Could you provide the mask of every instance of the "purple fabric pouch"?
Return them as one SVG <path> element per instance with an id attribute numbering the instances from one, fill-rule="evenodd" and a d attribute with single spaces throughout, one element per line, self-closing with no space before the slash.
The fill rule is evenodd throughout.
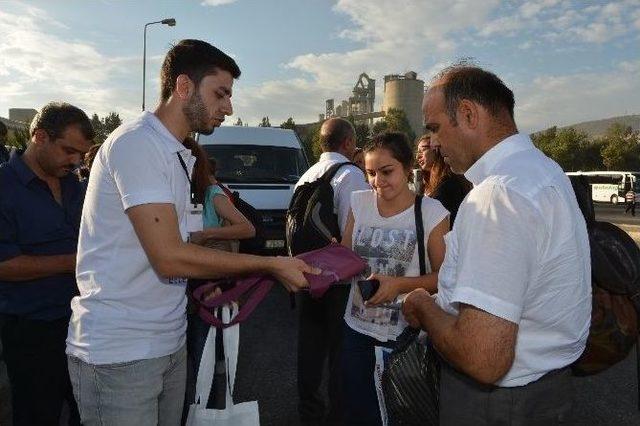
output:
<path id="1" fill-rule="evenodd" d="M 313 298 L 322 297 L 332 284 L 349 279 L 354 276 L 362 272 L 366 266 L 366 262 L 359 256 L 351 250 L 339 244 L 333 243 L 326 247 L 308 252 L 300 254 L 297 257 L 303 260 L 310 265 L 321 269 L 322 273 L 318 275 L 304 274 L 309 283 L 309 290 Z"/>
<path id="2" fill-rule="evenodd" d="M 268 275 L 254 275 L 236 281 L 233 287 L 212 298 L 204 301 L 204 295 L 220 285 L 219 281 L 204 284 L 193 291 L 193 298 L 198 307 L 198 314 L 206 322 L 218 328 L 225 328 L 245 320 L 265 297 L 275 283 L 275 279 Z M 320 275 L 304 274 L 309 284 L 309 290 L 313 298 L 322 297 L 332 284 L 349 279 L 363 271 L 366 266 L 366 262 L 351 250 L 339 244 L 331 244 L 323 248 L 300 254 L 296 256 L 309 264 L 322 270 Z M 240 309 L 238 313 L 231 322 L 225 323 L 216 317 L 214 313 L 216 308 L 238 300 L 242 301 Z"/>

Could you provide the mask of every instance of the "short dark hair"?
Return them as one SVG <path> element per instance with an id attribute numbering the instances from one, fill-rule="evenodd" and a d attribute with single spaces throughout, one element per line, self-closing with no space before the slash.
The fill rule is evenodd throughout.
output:
<path id="1" fill-rule="evenodd" d="M 88 140 L 93 140 L 95 135 L 94 130 L 88 117 L 81 109 L 70 104 L 62 102 L 51 102 L 43 106 L 33 119 L 30 126 L 30 135 L 33 136 L 36 130 L 44 130 L 52 140 L 60 138 L 65 130 L 70 126 L 77 125 L 84 137 Z"/>
<path id="2" fill-rule="evenodd" d="M 513 92 L 504 84 L 502 80 L 493 73 L 476 66 L 465 63 L 460 63 L 447 68 L 437 75 L 434 80 L 438 82 L 438 86 L 443 92 L 447 113 L 452 123 L 457 124 L 456 113 L 461 100 L 466 99 L 480 104 L 496 117 L 506 110 L 513 121 L 514 117 L 514 108 L 515 102 Z"/>
<path id="3" fill-rule="evenodd" d="M 322 127 L 326 128 L 326 133 L 323 134 L 321 127 L 320 136 L 320 145 L 323 152 L 333 152 L 338 150 L 345 139 L 352 137 L 355 138 L 355 129 L 350 121 L 340 118 L 332 118 L 325 122 Z"/>
<path id="4" fill-rule="evenodd" d="M 414 155 L 407 136 L 404 132 L 396 132 L 389 131 L 375 134 L 369 143 L 364 148 L 364 154 L 368 153 L 377 149 L 385 149 L 389 151 L 394 159 L 401 163 L 405 170 L 409 170 L 412 168 L 414 161 Z"/>
<path id="5" fill-rule="evenodd" d="M 4 123 L 1 120 L 0 122 L 0 140 L 4 140 L 7 136 L 8 134 L 8 130 Z"/>
<path id="6" fill-rule="evenodd" d="M 241 72 L 235 61 L 229 56 L 217 48 L 204 41 L 192 39 L 185 39 L 173 46 L 166 55 L 161 68 L 160 78 L 161 82 L 161 101 L 165 101 L 169 99 L 175 87 L 177 77 L 182 74 L 187 75 L 194 83 L 198 87 L 202 79 L 208 75 L 214 74 L 219 70 L 228 71 L 234 79 L 239 78 Z"/>

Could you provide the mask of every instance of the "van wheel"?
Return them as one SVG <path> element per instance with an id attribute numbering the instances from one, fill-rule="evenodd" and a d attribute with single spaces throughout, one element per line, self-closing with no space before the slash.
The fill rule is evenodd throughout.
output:
<path id="1" fill-rule="evenodd" d="M 612 195 L 610 199 L 610 200 L 613 205 L 617 205 L 618 203 L 618 196 L 616 195 Z"/>

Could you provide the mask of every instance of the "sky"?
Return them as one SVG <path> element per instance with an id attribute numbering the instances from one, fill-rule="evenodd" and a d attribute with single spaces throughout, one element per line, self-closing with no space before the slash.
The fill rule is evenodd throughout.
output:
<path id="1" fill-rule="evenodd" d="M 274 126 L 292 116 L 296 123 L 315 122 L 324 111 L 326 99 L 346 100 L 362 71 L 376 79 L 376 105 L 381 109 L 384 75 L 414 71 L 427 82 L 442 68 L 466 57 L 499 75 L 516 96 L 516 120 L 521 131 L 530 132 L 595 119 L 640 113 L 640 0 L 597 1 L 545 0 L 197 0 L 166 1 L 66 0 L 18 1 L 0 0 L 0 116 L 8 117 L 8 108 L 38 108 L 52 100 L 64 100 L 102 117 L 113 110 L 126 120 L 135 117 L 141 111 L 142 87 L 143 28 L 146 23 L 172 17 L 177 21 L 176 27 L 154 24 L 147 28 L 146 109 L 153 109 L 158 102 L 160 65 L 167 50 L 180 39 L 195 38 L 208 41 L 236 59 L 243 73 L 233 86 L 234 114 L 224 124 L 234 123 L 238 117 L 255 126 L 266 115 Z"/>

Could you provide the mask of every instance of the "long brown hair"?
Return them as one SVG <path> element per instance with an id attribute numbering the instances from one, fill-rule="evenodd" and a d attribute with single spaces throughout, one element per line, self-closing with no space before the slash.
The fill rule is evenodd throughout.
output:
<path id="1" fill-rule="evenodd" d="M 206 189 L 211 185 L 211 176 L 214 174 L 206 151 L 192 138 L 188 136 L 183 143 L 186 148 L 190 149 L 192 154 L 196 159 L 192 175 L 193 189 L 196 201 L 200 203 L 204 202 Z"/>
<path id="2" fill-rule="evenodd" d="M 449 165 L 444 161 L 444 157 L 440 154 L 439 150 L 435 150 L 433 153 L 435 157 L 434 162 L 429 170 L 422 173 L 425 194 L 430 194 L 435 190 L 442 181 L 453 174 Z M 418 137 L 415 145 L 418 146 L 421 141 L 425 140 L 430 142 L 431 136 L 427 134 Z"/>

